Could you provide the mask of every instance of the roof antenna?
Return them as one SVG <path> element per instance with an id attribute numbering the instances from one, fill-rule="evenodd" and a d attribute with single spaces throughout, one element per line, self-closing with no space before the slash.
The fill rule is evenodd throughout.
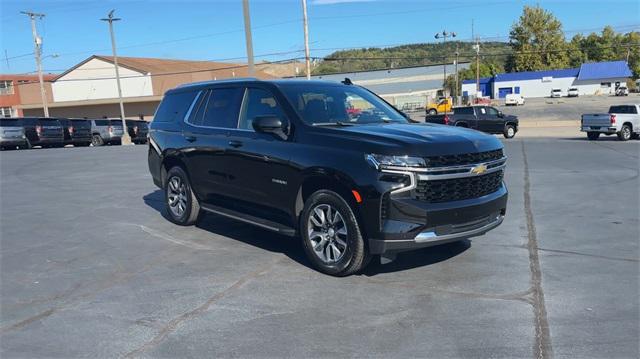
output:
<path id="1" fill-rule="evenodd" d="M 349 78 L 345 77 L 345 78 L 342 82 L 343 84 L 348 85 L 353 85 L 352 81 Z"/>

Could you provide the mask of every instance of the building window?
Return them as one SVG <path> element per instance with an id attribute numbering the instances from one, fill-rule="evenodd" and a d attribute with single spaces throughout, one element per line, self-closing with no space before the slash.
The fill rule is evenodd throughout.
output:
<path id="1" fill-rule="evenodd" d="M 14 94 L 13 81 L 11 80 L 0 80 L 0 95 L 10 95 Z"/>
<path id="2" fill-rule="evenodd" d="M 0 110 L 0 116 L 3 117 L 13 117 L 13 109 L 10 107 L 1 107 Z"/>
<path id="3" fill-rule="evenodd" d="M 601 88 L 610 88 L 611 86 L 611 82 L 603 82 L 600 84 Z"/>

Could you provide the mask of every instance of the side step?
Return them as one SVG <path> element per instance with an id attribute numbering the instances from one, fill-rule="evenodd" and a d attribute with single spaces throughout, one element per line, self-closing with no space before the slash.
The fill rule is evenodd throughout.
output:
<path id="1" fill-rule="evenodd" d="M 269 230 L 288 236 L 295 236 L 296 232 L 295 229 L 282 224 L 257 217 L 243 213 L 209 204 L 202 204 L 201 206 L 202 210 L 223 216 L 260 227 Z"/>

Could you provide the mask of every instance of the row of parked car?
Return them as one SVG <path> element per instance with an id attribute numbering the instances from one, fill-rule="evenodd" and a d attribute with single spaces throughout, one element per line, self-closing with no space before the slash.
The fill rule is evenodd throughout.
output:
<path id="1" fill-rule="evenodd" d="M 122 121 L 118 119 L 88 119 L 66 118 L 23 117 L 25 118 L 0 118 L 0 149 L 29 149 L 36 146 L 45 147 L 62 147 L 66 145 L 83 146 L 100 146 L 110 144 L 121 144 L 121 139 L 124 133 Z M 142 144 L 147 143 L 148 123 L 143 120 L 126 120 L 127 131 L 133 143 Z"/>

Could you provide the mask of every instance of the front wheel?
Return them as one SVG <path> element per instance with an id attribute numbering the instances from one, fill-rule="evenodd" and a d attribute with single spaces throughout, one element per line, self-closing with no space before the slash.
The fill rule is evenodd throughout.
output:
<path id="1" fill-rule="evenodd" d="M 429 109 L 428 112 L 429 115 L 435 115 L 437 114 L 437 110 L 435 109 Z"/>
<path id="2" fill-rule="evenodd" d="M 200 205 L 192 189 L 187 175 L 181 167 L 175 166 L 168 171 L 164 187 L 165 191 L 165 206 L 170 219 L 174 223 L 185 226 L 192 225 L 197 222 L 200 212 Z"/>
<path id="3" fill-rule="evenodd" d="M 588 139 L 593 141 L 598 139 L 600 135 L 600 133 L 598 132 L 587 132 L 587 135 Z"/>
<path id="4" fill-rule="evenodd" d="M 632 132 L 632 131 L 629 125 L 625 124 L 624 124 L 621 129 L 620 132 L 618 132 L 617 136 L 620 141 L 628 141 L 630 138 L 631 140 Z"/>
<path id="5" fill-rule="evenodd" d="M 503 136 L 508 139 L 512 138 L 515 136 L 516 130 L 515 132 L 515 127 L 512 125 L 506 125 L 504 130 L 503 132 Z"/>
<path id="6" fill-rule="evenodd" d="M 348 276 L 361 270 L 368 262 L 370 256 L 367 251 L 358 223 L 352 210 L 347 202 L 335 192 L 325 190 L 321 190 L 312 194 L 305 203 L 301 218 L 300 230 L 305 252 L 315 268 L 324 273 L 335 276 Z"/>

